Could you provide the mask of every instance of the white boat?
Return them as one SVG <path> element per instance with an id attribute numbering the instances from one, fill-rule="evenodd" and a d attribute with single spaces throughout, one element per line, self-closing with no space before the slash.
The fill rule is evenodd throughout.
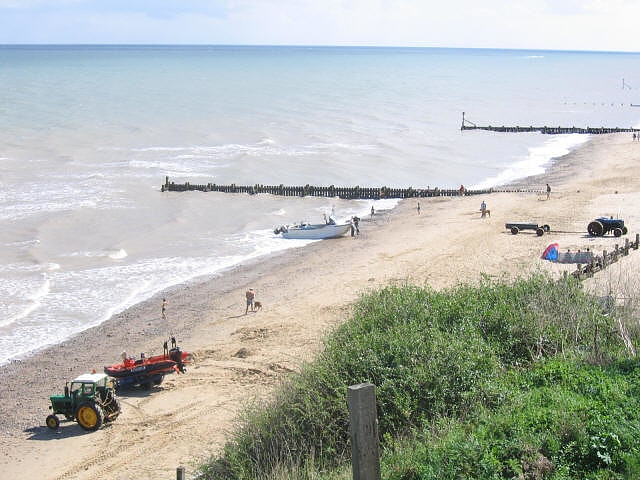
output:
<path id="1" fill-rule="evenodd" d="M 322 224 L 302 224 L 298 225 L 277 227 L 274 231 L 276 235 L 281 234 L 282 238 L 293 239 L 319 240 L 340 237 L 350 231 L 351 227 L 350 223 L 341 224 L 333 223 L 324 223 Z"/>

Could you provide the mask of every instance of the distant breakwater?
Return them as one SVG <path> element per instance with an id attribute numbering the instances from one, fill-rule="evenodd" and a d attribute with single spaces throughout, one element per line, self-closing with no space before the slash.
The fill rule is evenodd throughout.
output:
<path id="1" fill-rule="evenodd" d="M 177 192 L 194 191 L 251 194 L 268 194 L 280 196 L 301 197 L 309 196 L 348 199 L 380 199 L 401 198 L 448 197 L 474 195 L 501 192 L 515 192 L 542 193 L 543 188 L 519 189 L 508 188 L 500 189 L 493 188 L 485 189 L 468 189 L 464 188 L 450 189 L 444 189 L 436 187 L 417 188 L 411 187 L 404 188 L 378 187 L 365 187 L 355 186 L 351 187 L 303 185 L 305 186 L 269 185 L 257 184 L 252 186 L 231 184 L 221 185 L 213 183 L 201 184 L 194 184 L 189 182 L 181 183 L 170 182 L 167 176 L 161 188 L 162 192 L 172 191 Z"/>
<path id="2" fill-rule="evenodd" d="M 479 126 L 465 118 L 465 112 L 463 112 L 462 119 L 461 130 L 480 130 L 504 133 L 515 133 L 538 132 L 545 134 L 597 134 L 626 133 L 635 133 L 640 132 L 639 128 L 600 127 L 584 127 L 542 126 L 486 126 Z"/>

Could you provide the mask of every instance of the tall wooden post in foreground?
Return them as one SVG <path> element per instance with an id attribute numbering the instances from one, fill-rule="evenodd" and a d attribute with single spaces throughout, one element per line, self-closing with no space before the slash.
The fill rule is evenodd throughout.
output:
<path id="1" fill-rule="evenodd" d="M 350 431 L 352 450 L 352 464 L 353 480 L 381 480 L 379 453 L 379 446 L 375 389 L 375 385 L 367 383 L 357 385 L 349 386 L 347 396 L 349 409 Z"/>

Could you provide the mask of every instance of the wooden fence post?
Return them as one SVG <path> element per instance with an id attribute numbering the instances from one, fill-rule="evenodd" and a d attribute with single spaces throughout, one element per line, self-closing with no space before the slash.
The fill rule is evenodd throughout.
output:
<path id="1" fill-rule="evenodd" d="M 375 389 L 375 385 L 368 383 L 348 386 L 348 398 L 351 444 L 352 456 L 352 480 L 381 480 L 379 454 L 379 446 Z"/>
<path id="2" fill-rule="evenodd" d="M 179 467 L 177 467 L 176 474 L 176 479 L 179 480 L 185 480 L 185 468 L 181 466 Z"/>

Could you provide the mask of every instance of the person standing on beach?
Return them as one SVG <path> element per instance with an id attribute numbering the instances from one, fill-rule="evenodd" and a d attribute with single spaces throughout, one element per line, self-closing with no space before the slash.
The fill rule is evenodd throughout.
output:
<path id="1" fill-rule="evenodd" d="M 372 204 L 371 209 L 371 217 L 372 219 L 375 213 L 374 207 Z"/>
<path id="2" fill-rule="evenodd" d="M 161 308 L 162 318 L 165 320 L 167 320 L 166 313 L 166 308 L 168 303 L 166 299 L 167 298 L 163 298 Z"/>
<path id="3" fill-rule="evenodd" d="M 246 307 L 245 316 L 248 312 L 250 306 L 252 313 L 254 310 L 254 302 L 255 294 L 253 288 L 249 288 L 246 292 Z"/>
<path id="4" fill-rule="evenodd" d="M 417 203 L 417 213 L 419 216 L 421 212 L 421 208 L 419 200 Z"/>
<path id="5" fill-rule="evenodd" d="M 547 195 L 546 199 L 549 200 L 550 198 L 551 188 L 549 184 L 547 182 L 546 187 L 546 191 Z"/>

